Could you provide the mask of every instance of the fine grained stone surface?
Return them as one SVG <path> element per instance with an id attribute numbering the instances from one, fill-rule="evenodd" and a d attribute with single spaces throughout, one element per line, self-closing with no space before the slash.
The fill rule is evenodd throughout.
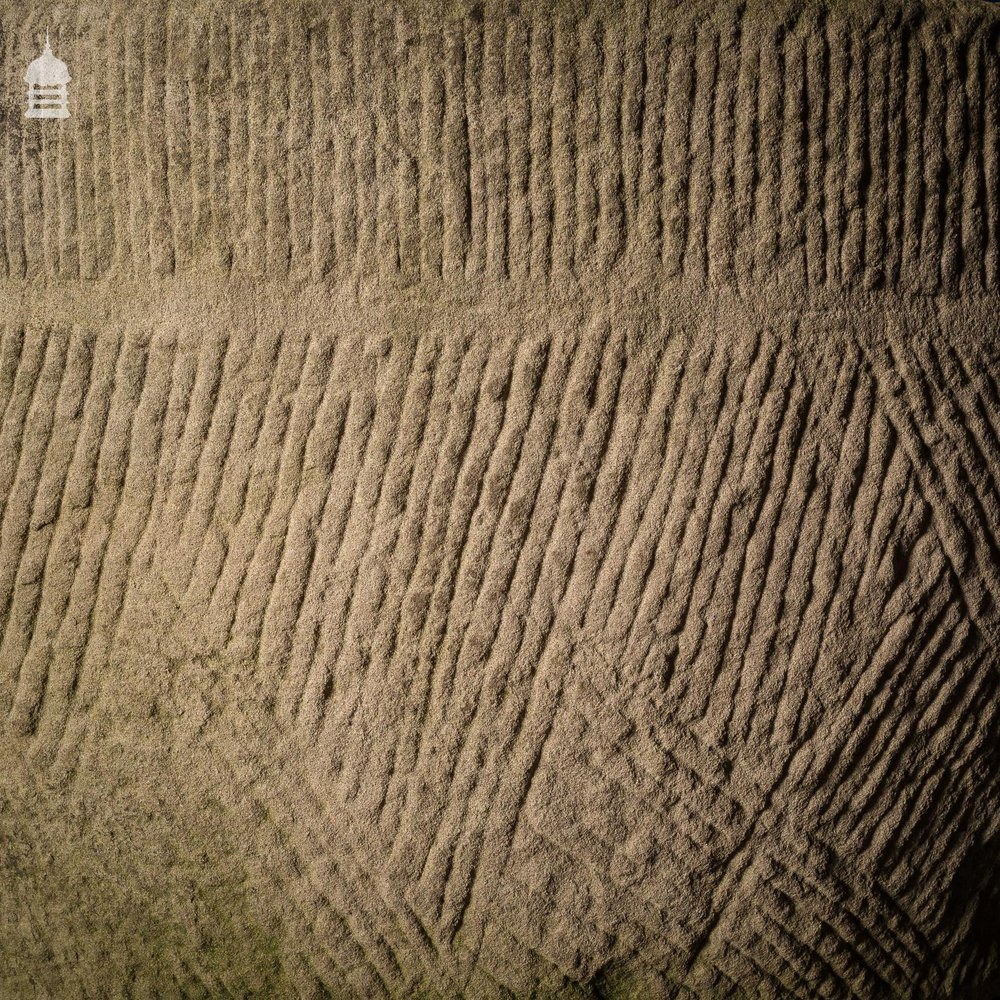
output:
<path id="1" fill-rule="evenodd" d="M 237 997 L 913 998 L 995 1000 L 1000 966 L 998 647 L 1000 640 L 1000 10 L 974 2 L 507 2 L 123 3 L 0 4 L 0 947 L 0 998 Z M 46 29 L 72 76 L 68 120 L 25 120 L 24 68 L 41 51 Z"/>

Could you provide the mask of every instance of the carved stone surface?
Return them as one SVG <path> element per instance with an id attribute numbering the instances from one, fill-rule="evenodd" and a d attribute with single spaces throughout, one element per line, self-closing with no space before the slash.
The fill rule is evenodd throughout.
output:
<path id="1" fill-rule="evenodd" d="M 984 3 L 374 3 L 320 3 L 79 3 L 49 26 L 73 75 L 72 118 L 26 121 L 19 75 L 0 111 L 0 997 L 674 997 L 994 998 L 1000 969 L 1000 700 L 1000 12 Z M 53 12 L 0 3 L 0 60 L 22 75 Z"/>

